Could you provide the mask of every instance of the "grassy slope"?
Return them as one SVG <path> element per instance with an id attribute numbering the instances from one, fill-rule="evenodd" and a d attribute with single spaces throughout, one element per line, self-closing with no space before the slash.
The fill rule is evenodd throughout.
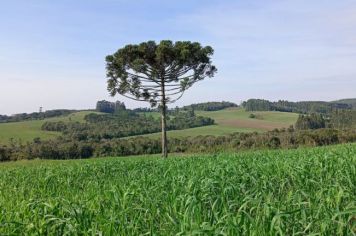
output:
<path id="1" fill-rule="evenodd" d="M 196 114 L 199 115 L 213 118 L 217 124 L 215 125 L 182 130 L 169 131 L 168 134 L 169 137 L 180 137 L 204 135 L 223 135 L 236 132 L 251 132 L 255 131 L 259 132 L 264 131 L 271 130 L 275 128 L 279 128 L 288 127 L 296 122 L 298 114 L 294 113 L 280 112 L 252 112 L 258 117 L 254 119 L 248 118 L 251 112 L 247 112 L 240 108 L 233 108 L 231 109 L 226 109 L 218 111 L 196 111 Z M 158 133 L 154 134 L 149 134 L 144 136 L 153 137 L 158 137 L 161 135 Z M 157 113 L 147 113 L 155 117 L 159 117 Z"/>
<path id="2" fill-rule="evenodd" d="M 55 137 L 59 135 L 59 133 L 55 132 L 53 132 L 41 131 L 41 127 L 44 121 L 40 120 L 37 120 L 33 121 L 19 122 L 0 124 L 0 143 L 8 143 L 11 138 L 15 139 L 16 140 L 20 140 L 24 142 L 33 140 L 34 138 L 38 137 L 42 139 L 49 139 Z"/>
<path id="3" fill-rule="evenodd" d="M 25 142 L 28 141 L 32 141 L 34 138 L 39 137 L 42 139 L 49 139 L 60 135 L 56 132 L 42 131 L 41 128 L 42 124 L 47 121 L 76 121 L 81 122 L 84 120 L 84 116 L 93 112 L 89 111 L 82 111 L 80 112 L 74 113 L 67 116 L 58 117 L 41 120 L 34 120 L 30 121 L 18 122 L 6 123 L 0 124 L 0 143 L 4 144 L 8 143 L 11 138 Z"/>
<path id="4" fill-rule="evenodd" d="M 283 127 L 287 127 L 290 125 L 295 123 L 299 114 L 294 113 L 280 112 L 247 112 L 243 109 L 239 108 L 233 108 L 231 109 L 227 109 L 219 111 L 207 112 L 197 112 L 198 115 L 207 116 L 212 118 L 219 124 L 223 126 L 227 126 L 230 124 L 234 125 L 234 121 L 239 120 L 249 121 L 253 126 L 254 124 L 258 127 L 257 123 L 272 127 L 273 128 Z M 257 118 L 248 118 L 251 113 L 255 114 Z M 247 127 L 250 128 L 255 128 L 253 127 Z"/>
<path id="5" fill-rule="evenodd" d="M 254 119 L 248 118 L 250 112 L 246 112 L 242 109 L 235 108 L 233 109 L 227 109 L 218 111 L 208 112 L 196 111 L 197 115 L 200 115 L 213 118 L 216 121 L 217 125 L 208 126 L 182 130 L 168 131 L 168 137 L 180 137 L 204 135 L 223 135 L 235 132 L 247 132 L 273 130 L 271 129 L 286 127 L 295 123 L 298 115 L 294 113 L 276 112 L 254 112 L 257 116 L 258 119 Z M 43 139 L 47 139 L 55 137 L 60 134 L 56 132 L 41 131 L 42 124 L 46 121 L 77 121 L 82 122 L 85 116 L 93 111 L 83 111 L 81 112 L 74 113 L 68 116 L 52 118 L 48 119 L 0 124 L 0 143 L 8 143 L 9 138 L 20 139 L 24 142 L 33 140 L 34 138 L 39 137 Z M 152 116 L 158 119 L 160 114 L 153 112 L 144 114 Z M 160 137 L 159 133 L 144 135 L 150 137 Z"/>
<path id="6" fill-rule="evenodd" d="M 174 235 L 179 233 L 183 235 L 320 235 L 351 235 L 356 226 L 356 222 L 352 220 L 356 213 L 355 181 L 356 144 L 344 145 L 307 149 L 245 152 L 233 154 L 205 155 L 164 160 L 156 157 L 118 158 L 60 161 L 31 161 L 0 164 L 0 235 L 64 234 L 73 235 L 79 234 L 128 235 Z"/>

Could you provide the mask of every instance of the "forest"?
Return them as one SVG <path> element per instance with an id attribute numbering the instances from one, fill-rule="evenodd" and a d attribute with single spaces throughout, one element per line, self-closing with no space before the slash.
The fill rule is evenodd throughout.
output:
<path id="1" fill-rule="evenodd" d="M 272 111 L 291 112 L 307 114 L 308 113 L 315 113 L 330 114 L 332 111 L 342 109 L 347 110 L 356 109 L 356 106 L 349 103 L 344 103 L 336 101 L 336 102 L 312 101 L 308 101 L 292 102 L 284 100 L 280 100 L 276 102 L 272 102 L 267 100 L 261 99 L 250 99 L 243 102 L 242 105 L 247 111 Z"/>
<path id="2" fill-rule="evenodd" d="M 233 107 L 237 107 L 238 105 L 234 103 L 230 102 L 223 101 L 221 102 L 212 102 L 200 103 L 192 104 L 188 106 L 185 106 L 181 109 L 185 110 L 194 109 L 192 110 L 207 111 L 214 111 L 221 110 L 227 108 Z"/>
<path id="3" fill-rule="evenodd" d="M 74 140 L 97 140 L 97 141 L 109 139 L 125 137 L 159 132 L 161 129 L 161 125 L 160 120 L 148 115 L 143 115 L 131 110 L 122 110 L 120 111 L 116 111 L 115 114 L 97 114 L 93 113 L 85 116 L 86 123 L 72 122 L 65 122 L 61 121 L 55 122 L 45 122 L 42 126 L 42 130 L 62 132 L 64 136 L 69 137 Z M 175 130 L 191 128 L 209 125 L 214 125 L 214 120 L 208 117 L 196 116 L 193 110 L 189 110 L 187 111 L 180 111 L 172 112 L 167 124 L 167 130 Z"/>
<path id="4" fill-rule="evenodd" d="M 351 110 L 337 109 L 328 114 L 320 114 L 316 113 L 306 114 L 300 114 L 294 128 L 301 130 L 314 129 L 326 128 L 345 129 L 352 129 L 356 128 L 356 110 Z"/>

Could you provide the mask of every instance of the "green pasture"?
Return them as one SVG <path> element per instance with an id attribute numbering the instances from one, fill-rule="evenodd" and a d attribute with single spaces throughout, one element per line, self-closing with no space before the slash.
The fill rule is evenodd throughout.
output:
<path id="1" fill-rule="evenodd" d="M 18 122 L 0 123 L 0 144 L 9 144 L 10 139 L 19 140 L 23 142 L 32 141 L 33 139 L 38 137 L 42 139 L 50 139 L 56 137 L 61 134 L 57 132 L 43 131 L 40 129 L 44 122 L 49 121 L 62 121 L 67 122 L 71 121 L 76 122 L 83 122 L 86 115 L 94 112 L 90 111 L 81 111 L 79 112 L 73 113 L 67 116 L 55 117 L 42 120 L 34 120 Z"/>

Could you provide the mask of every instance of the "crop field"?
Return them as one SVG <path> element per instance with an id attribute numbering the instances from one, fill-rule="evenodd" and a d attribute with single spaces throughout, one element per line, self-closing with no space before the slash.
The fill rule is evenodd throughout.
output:
<path id="1" fill-rule="evenodd" d="M 147 156 L 124 158 L 109 158 L 63 161 L 28 161 L 0 164 L 0 235 L 294 235 L 353 235 L 356 231 L 356 144 L 348 144 L 328 147 L 290 150 L 260 151 L 251 151 L 232 154 L 177 156 L 164 160 L 156 156 Z"/>

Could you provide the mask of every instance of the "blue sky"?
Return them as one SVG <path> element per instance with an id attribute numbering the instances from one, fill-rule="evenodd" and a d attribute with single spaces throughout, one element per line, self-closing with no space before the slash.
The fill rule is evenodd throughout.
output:
<path id="1" fill-rule="evenodd" d="M 196 102 L 226 100 L 238 103 L 249 98 L 263 98 L 272 100 L 285 99 L 294 101 L 303 100 L 331 100 L 356 96 L 356 0 L 296 0 L 206 1 L 182 0 L 178 1 L 110 0 L 52 0 L 5 0 L 0 3 L 0 114 L 8 114 L 37 111 L 41 105 L 44 109 L 67 108 L 81 109 L 94 107 L 97 100 L 107 99 L 124 101 L 128 107 L 149 106 L 145 103 L 139 103 L 119 97 L 110 98 L 106 90 L 105 65 L 104 58 L 126 44 L 152 40 L 158 41 L 164 39 L 198 41 L 215 49 L 213 60 L 219 71 L 214 78 L 205 80 L 192 87 L 176 105 L 182 105 Z"/>

